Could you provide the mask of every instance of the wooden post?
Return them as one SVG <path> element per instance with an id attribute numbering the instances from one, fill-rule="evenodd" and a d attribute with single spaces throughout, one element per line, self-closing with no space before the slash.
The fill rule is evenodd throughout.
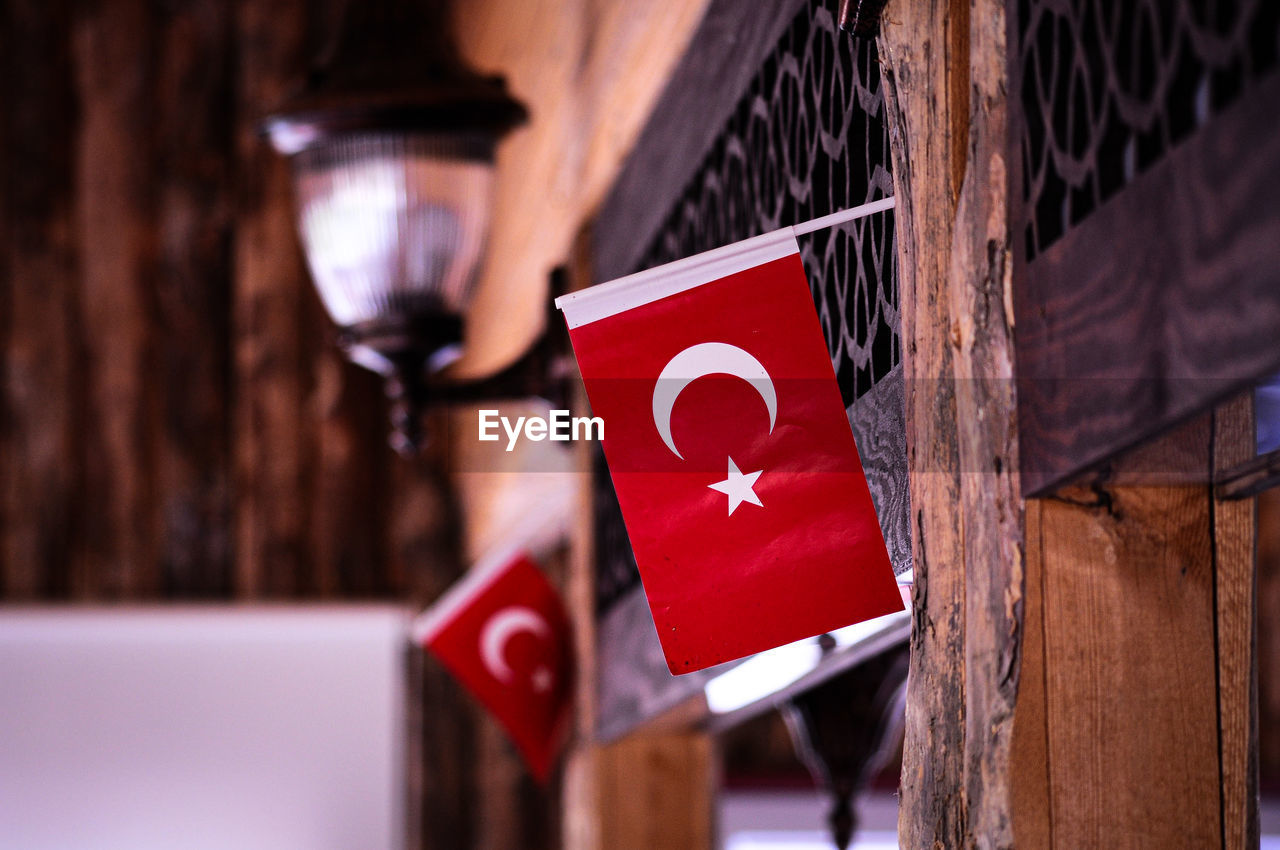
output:
<path id="1" fill-rule="evenodd" d="M 1025 503 L 1020 484 L 1011 274 L 1005 2 L 891 2 L 882 21 L 881 47 L 893 149 L 916 585 L 900 829 L 903 847 L 1248 846 L 1253 823 L 1253 515 L 1250 503 L 1215 500 L 1211 474 L 1247 458 L 1252 431 L 1246 402 L 1235 403 L 1142 449 L 1167 469 L 1191 474 L 1179 480 L 1137 481 L 1106 478 Z"/>
<path id="2" fill-rule="evenodd" d="M 893 147 L 908 437 L 915 562 L 915 606 L 900 825 L 903 846 L 1009 846 L 1012 842 L 1009 809 L 1008 753 L 1018 678 L 1023 560 L 1022 507 L 1017 475 L 1016 409 L 1013 388 L 1007 197 L 1004 2 L 934 2 L 890 4 L 882 21 L 881 49 Z"/>

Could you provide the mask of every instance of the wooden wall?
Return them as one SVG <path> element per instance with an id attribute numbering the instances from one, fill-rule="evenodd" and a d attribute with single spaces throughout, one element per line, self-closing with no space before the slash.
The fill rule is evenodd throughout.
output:
<path id="1" fill-rule="evenodd" d="M 459 512 L 458 483 L 444 477 L 451 448 L 440 441 L 418 462 L 401 462 L 386 449 L 386 417 L 380 382 L 336 354 L 333 332 L 307 277 L 294 230 L 286 165 L 255 135 L 254 122 L 279 100 L 333 27 L 340 0 L 6 0 L 0 7 L 0 564 L 0 602 L 76 601 L 404 599 L 425 605 L 460 574 L 467 539 L 486 538 Z M 500 154 L 499 211 L 480 305 L 498 320 L 493 331 L 475 333 L 470 359 L 490 369 L 514 355 L 541 322 L 546 271 L 565 256 L 571 236 L 612 177 L 703 5 L 582 1 L 537 4 L 485 0 L 462 4 L 458 22 L 465 48 L 484 69 L 503 68 L 535 118 Z M 429 660 L 422 669 L 424 765 L 417 776 L 428 847 L 537 848 L 558 842 L 557 791 L 534 788 L 499 731 Z"/>
<path id="2" fill-rule="evenodd" d="M 380 389 L 372 377 L 343 364 L 332 345 L 332 333 L 304 272 L 293 229 L 286 169 L 255 135 L 252 123 L 282 92 L 316 38 L 325 8 L 295 2 L 53 3 L 16 1 L 4 7 L 3 192 L 3 403 L 0 585 L 7 599 L 128 599 L 248 597 L 387 597 L 408 591 L 412 539 L 430 531 L 390 523 L 393 501 L 421 500 L 425 484 L 395 465 L 382 446 Z"/>

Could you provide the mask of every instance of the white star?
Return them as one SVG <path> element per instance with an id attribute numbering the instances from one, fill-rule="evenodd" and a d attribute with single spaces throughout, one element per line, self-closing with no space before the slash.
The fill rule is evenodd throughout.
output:
<path id="1" fill-rule="evenodd" d="M 708 485 L 709 488 L 723 493 L 728 496 L 728 514 L 731 515 L 741 503 L 746 502 L 763 507 L 753 488 L 762 471 L 760 470 L 743 475 L 733 460 L 730 456 L 728 462 L 728 477 L 723 481 Z"/>

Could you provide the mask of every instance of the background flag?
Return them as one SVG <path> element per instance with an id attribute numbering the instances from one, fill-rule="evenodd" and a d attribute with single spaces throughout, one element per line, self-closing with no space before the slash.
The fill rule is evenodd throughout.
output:
<path id="1" fill-rule="evenodd" d="M 688 672 L 903 609 L 793 234 L 788 228 L 560 298 L 592 410 L 605 421 L 604 450 L 668 666 L 673 673 Z"/>
<path id="2" fill-rule="evenodd" d="M 541 782 L 547 777 L 570 717 L 574 668 L 570 624 L 558 594 L 539 569 L 525 554 L 517 553 L 492 558 L 476 566 L 415 623 L 414 634 L 495 717 L 506 730 L 534 776 Z"/>

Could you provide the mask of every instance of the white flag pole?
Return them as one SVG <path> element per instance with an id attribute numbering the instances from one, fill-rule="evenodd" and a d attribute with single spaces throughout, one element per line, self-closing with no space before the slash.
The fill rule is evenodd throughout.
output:
<path id="1" fill-rule="evenodd" d="M 872 214 L 893 208 L 896 204 L 893 196 L 840 211 L 792 226 L 792 230 L 797 236 L 806 234 L 862 218 Z"/>

